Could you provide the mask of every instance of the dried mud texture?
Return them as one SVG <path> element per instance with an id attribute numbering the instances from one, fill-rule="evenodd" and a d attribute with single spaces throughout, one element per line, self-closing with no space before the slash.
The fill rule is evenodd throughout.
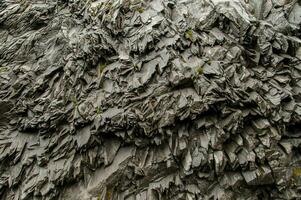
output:
<path id="1" fill-rule="evenodd" d="M 76 200 L 125 199 L 129 200 L 198 199 L 301 199 L 301 42 L 300 38 L 301 2 L 294 0 L 100 0 L 53 0 L 33 1 L 1 0 L 0 5 L 0 200 L 57 199 Z"/>

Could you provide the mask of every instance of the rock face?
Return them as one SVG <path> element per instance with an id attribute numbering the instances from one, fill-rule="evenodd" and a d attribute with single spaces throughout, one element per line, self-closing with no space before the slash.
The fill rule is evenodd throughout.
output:
<path id="1" fill-rule="evenodd" d="M 0 200 L 54 199 L 71 200 L 125 199 L 129 200 L 198 199 L 301 199 L 301 41 L 300 36 L 301 2 L 296 0 L 69 0 L 1 0 L 0 5 Z"/>

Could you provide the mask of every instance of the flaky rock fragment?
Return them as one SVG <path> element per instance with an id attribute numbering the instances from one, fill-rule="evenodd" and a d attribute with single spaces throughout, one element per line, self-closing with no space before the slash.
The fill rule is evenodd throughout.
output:
<path id="1" fill-rule="evenodd" d="M 0 3 L 0 199 L 6 200 L 49 199 L 85 200 L 114 199 L 296 199 L 300 198 L 301 176 L 301 40 L 300 36 L 301 2 L 297 0 L 130 0 L 59 0 L 55 1 L 45 0 L 19 1 L 5 0 Z"/>

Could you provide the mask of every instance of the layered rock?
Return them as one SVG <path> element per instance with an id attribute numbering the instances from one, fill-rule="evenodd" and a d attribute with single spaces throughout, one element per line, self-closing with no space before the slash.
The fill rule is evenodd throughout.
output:
<path id="1" fill-rule="evenodd" d="M 183 0 L 179 1 L 167 0 L 111 0 L 85 1 L 81 0 L 37 1 L 6 1 L 0 4 L 0 199 L 166 199 L 296 199 L 300 198 L 301 174 L 300 139 L 301 101 L 301 75 L 300 2 L 293 0 L 248 0 Z"/>

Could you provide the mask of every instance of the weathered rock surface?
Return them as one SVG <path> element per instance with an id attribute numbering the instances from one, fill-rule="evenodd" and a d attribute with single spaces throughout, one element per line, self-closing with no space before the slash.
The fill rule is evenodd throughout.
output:
<path id="1" fill-rule="evenodd" d="M 6 200 L 49 199 L 86 200 L 95 199 L 190 199 L 301 199 L 301 41 L 300 37 L 301 11 L 301 2 L 296 0 L 102 0 L 95 1 L 91 0 L 5 0 L 0 2 L 0 199 Z"/>

